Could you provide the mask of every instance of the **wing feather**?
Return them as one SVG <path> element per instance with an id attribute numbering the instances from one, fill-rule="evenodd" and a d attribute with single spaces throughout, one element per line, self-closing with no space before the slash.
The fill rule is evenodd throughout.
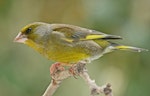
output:
<path id="1" fill-rule="evenodd" d="M 63 39 L 69 42 L 73 42 L 77 41 L 88 40 L 103 39 L 107 40 L 116 39 L 122 39 L 120 36 L 112 35 L 107 34 L 93 30 L 88 29 L 79 27 L 77 26 L 65 24 L 58 24 L 57 23 L 57 27 L 54 27 L 53 30 L 53 31 L 62 33 L 64 34 L 64 38 Z M 52 24 L 53 27 L 55 25 L 56 26 L 55 24 Z"/>

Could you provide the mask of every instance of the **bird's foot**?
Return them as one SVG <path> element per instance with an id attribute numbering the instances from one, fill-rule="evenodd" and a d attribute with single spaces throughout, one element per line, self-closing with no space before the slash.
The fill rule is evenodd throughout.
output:
<path id="1" fill-rule="evenodd" d="M 74 67 L 75 66 L 72 66 L 68 69 L 70 74 L 76 79 L 78 78 L 76 76 L 78 75 Z"/>
<path id="2" fill-rule="evenodd" d="M 60 62 L 59 62 L 52 64 L 50 68 L 50 74 L 53 75 L 54 75 L 60 72 L 65 70 L 65 69 Z"/>
<path id="3" fill-rule="evenodd" d="M 85 63 L 81 62 L 80 63 L 72 65 L 69 69 L 69 73 L 73 75 L 71 76 L 73 76 L 77 79 L 76 75 L 77 76 L 79 76 L 81 72 L 82 74 L 83 71 L 87 71 L 85 68 Z"/>

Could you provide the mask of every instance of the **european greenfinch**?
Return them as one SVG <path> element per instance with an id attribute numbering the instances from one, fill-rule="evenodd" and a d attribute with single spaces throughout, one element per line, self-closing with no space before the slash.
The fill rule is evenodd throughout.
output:
<path id="1" fill-rule="evenodd" d="M 127 46 L 111 42 L 113 41 L 111 40 L 122 39 L 120 36 L 106 34 L 101 32 L 76 26 L 67 24 L 51 24 L 40 22 L 34 22 L 22 28 L 20 32 L 16 37 L 14 41 L 16 42 L 23 43 L 31 47 L 49 59 L 53 61 L 61 62 L 67 64 L 73 64 L 82 61 L 90 62 L 91 61 L 97 59 L 106 53 L 108 53 L 115 50 L 128 50 L 132 51 L 139 52 L 146 50 L 146 49 L 139 48 L 135 47 Z"/>

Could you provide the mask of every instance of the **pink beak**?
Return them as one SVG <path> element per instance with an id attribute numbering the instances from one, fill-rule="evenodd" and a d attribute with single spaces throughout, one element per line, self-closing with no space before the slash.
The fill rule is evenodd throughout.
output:
<path id="1" fill-rule="evenodd" d="M 25 35 L 20 32 L 19 33 L 16 37 L 15 36 L 14 42 L 25 43 L 25 42 L 27 39 L 26 35 Z"/>

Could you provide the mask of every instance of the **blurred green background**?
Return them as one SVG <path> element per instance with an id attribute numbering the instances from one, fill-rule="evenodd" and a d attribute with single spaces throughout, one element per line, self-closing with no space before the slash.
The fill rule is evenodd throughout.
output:
<path id="1" fill-rule="evenodd" d="M 120 35 L 125 38 L 120 41 L 115 41 L 117 42 L 129 45 L 150 49 L 150 0 L 0 0 L 0 96 L 41 96 L 44 92 L 48 85 L 51 79 L 49 73 L 49 68 L 52 63 L 55 63 L 48 60 L 32 49 L 25 45 L 21 44 L 14 43 L 13 40 L 22 27 L 27 24 L 32 22 L 39 21 L 51 23 L 66 23 L 97 30 L 110 34 Z M 112 84 L 114 96 L 150 96 L 150 56 L 149 52 L 136 53 L 132 52 L 120 51 L 115 51 L 115 52 L 108 54 L 97 60 L 96 60 L 87 66 L 91 78 L 95 79 L 98 85 L 102 85 L 108 83 Z M 72 78 L 65 80 L 57 91 L 53 96 L 89 96 L 90 93 L 88 87 L 82 79 L 79 76 L 78 79 Z"/>

